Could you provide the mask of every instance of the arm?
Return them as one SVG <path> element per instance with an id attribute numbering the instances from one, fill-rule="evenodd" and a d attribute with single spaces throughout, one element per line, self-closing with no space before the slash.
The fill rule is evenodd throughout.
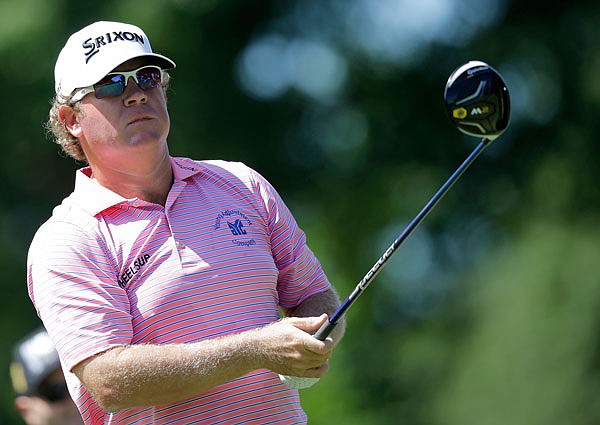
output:
<path id="1" fill-rule="evenodd" d="M 326 321 L 326 315 L 315 318 L 286 318 L 262 328 L 190 344 L 164 345 L 136 345 L 114 348 L 84 361 L 74 367 L 73 371 L 105 411 L 117 411 L 125 408 L 167 404 L 189 398 L 256 369 L 266 368 L 278 373 L 309 377 L 320 377 L 325 373 L 327 360 L 333 347 L 333 341 L 321 342 L 310 336 L 309 332 L 314 332 Z"/>

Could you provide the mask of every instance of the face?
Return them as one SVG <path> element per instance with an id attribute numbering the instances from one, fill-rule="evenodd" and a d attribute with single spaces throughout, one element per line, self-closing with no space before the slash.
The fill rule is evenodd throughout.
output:
<path id="1" fill-rule="evenodd" d="M 91 167 L 121 167 L 136 161 L 143 161 L 145 155 L 164 155 L 167 151 L 166 141 L 170 124 L 163 87 L 151 88 L 144 91 L 130 78 L 124 92 L 117 96 L 97 99 L 93 93 L 86 95 L 80 102 L 80 112 L 76 113 L 72 108 L 62 111 L 66 117 L 65 121 L 70 132 L 79 139 Z M 134 70 L 144 65 L 150 64 L 147 59 L 138 58 L 126 62 L 116 68 L 113 72 Z"/>
<path id="2" fill-rule="evenodd" d="M 19 396 L 15 401 L 15 405 L 22 417 L 25 423 L 29 425 L 82 425 L 83 421 L 74 403 L 69 399 L 50 402 L 38 397 L 28 396 Z"/>

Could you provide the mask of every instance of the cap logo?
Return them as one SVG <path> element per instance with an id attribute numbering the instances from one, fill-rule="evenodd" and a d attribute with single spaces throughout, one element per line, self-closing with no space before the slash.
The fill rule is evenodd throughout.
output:
<path id="1" fill-rule="evenodd" d="M 111 33 L 107 33 L 94 38 L 90 37 L 82 43 L 82 46 L 85 50 L 85 62 L 88 63 L 91 58 L 99 52 L 101 47 L 108 44 L 119 41 L 128 41 L 137 42 L 143 45 L 145 44 L 144 37 L 138 34 L 126 31 L 114 31 Z"/>

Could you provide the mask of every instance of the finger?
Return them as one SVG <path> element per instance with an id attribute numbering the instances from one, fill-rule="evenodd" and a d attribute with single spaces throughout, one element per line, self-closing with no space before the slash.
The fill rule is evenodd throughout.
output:
<path id="1" fill-rule="evenodd" d="M 305 370 L 303 374 L 301 375 L 304 377 L 319 378 L 323 376 L 327 371 L 329 368 L 329 363 L 327 362 L 318 367 L 312 368 Z"/>
<path id="2" fill-rule="evenodd" d="M 314 333 L 325 323 L 328 318 L 328 315 L 324 313 L 323 315 L 312 317 L 290 317 L 285 319 L 286 321 L 299 329 L 309 333 Z"/>
<path id="3" fill-rule="evenodd" d="M 303 340 L 303 347 L 305 351 L 316 354 L 320 357 L 325 356 L 326 359 L 330 357 L 334 346 L 333 341 L 321 341 L 312 337 L 310 337 Z"/>

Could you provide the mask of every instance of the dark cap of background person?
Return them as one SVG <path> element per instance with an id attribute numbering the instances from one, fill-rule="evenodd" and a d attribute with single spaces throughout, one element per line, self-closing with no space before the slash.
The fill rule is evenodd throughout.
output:
<path id="1" fill-rule="evenodd" d="M 10 374 L 13 388 L 16 395 L 38 396 L 53 401 L 66 397 L 67 392 L 64 380 L 58 383 L 49 378 L 59 370 L 60 364 L 58 354 L 50 338 L 44 329 L 40 328 L 28 335 L 17 343 L 13 350 L 13 357 L 10 367 Z"/>

